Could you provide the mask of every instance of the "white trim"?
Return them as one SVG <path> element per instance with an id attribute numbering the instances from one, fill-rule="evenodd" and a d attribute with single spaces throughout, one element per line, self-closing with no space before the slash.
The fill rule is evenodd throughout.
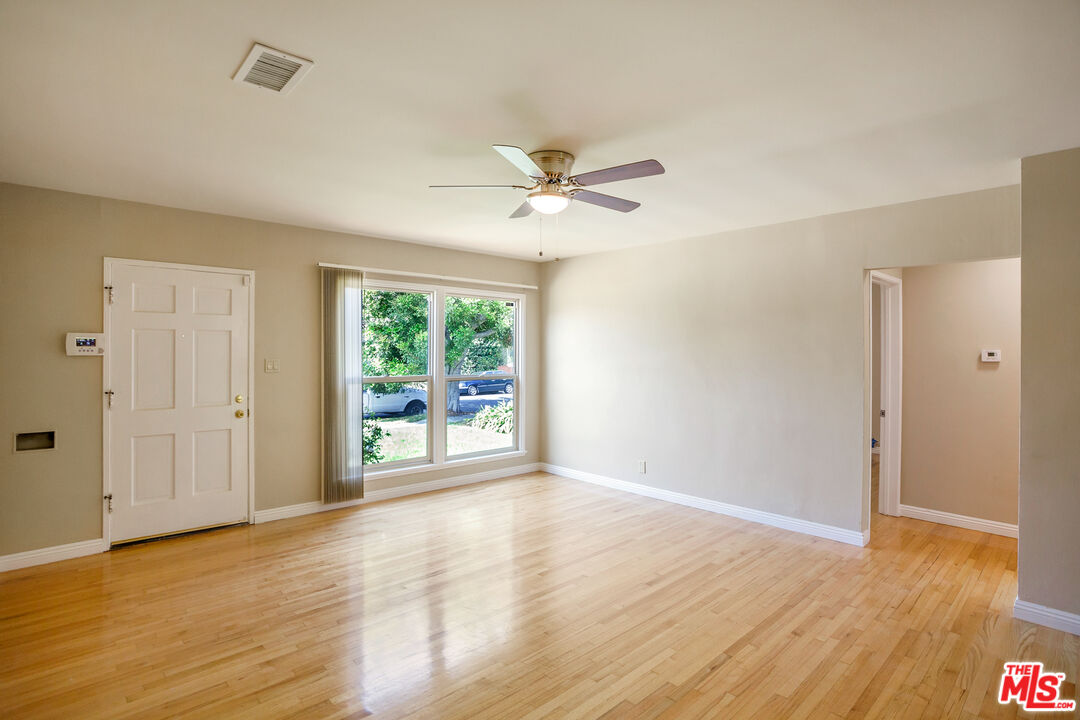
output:
<path id="1" fill-rule="evenodd" d="M 1014 603 L 1013 616 L 1017 619 L 1042 625 L 1076 635 L 1080 635 L 1080 615 L 1021 600 L 1017 598 Z"/>
<path id="2" fill-rule="evenodd" d="M 540 462 L 541 469 L 552 474 L 631 493 L 788 530 L 858 546 L 865 546 L 869 541 L 869 531 L 851 530 L 731 504 L 608 477 Z"/>
<path id="3" fill-rule="evenodd" d="M 248 523 L 254 523 L 255 503 L 255 433 L 256 428 L 255 397 L 255 385 L 256 381 L 255 368 L 255 271 L 239 271 L 245 279 L 243 283 L 249 287 L 248 302 L 248 321 L 249 325 L 248 340 L 248 357 L 247 420 L 246 424 L 248 433 Z"/>
<path id="4" fill-rule="evenodd" d="M 881 290 L 881 358 L 880 379 L 881 407 L 886 411 L 886 416 L 881 418 L 880 429 L 879 505 L 876 511 L 889 515 L 900 515 L 902 415 L 903 340 L 902 319 L 902 279 L 872 269 L 869 273 L 872 291 L 873 285 L 879 285 Z M 874 322 L 871 291 L 869 316 L 871 323 L 868 334 L 868 342 L 872 343 Z M 872 376 L 864 384 L 864 393 L 872 397 Z M 871 364 L 871 374 L 880 371 Z M 870 486 L 869 475 L 865 480 L 868 491 Z"/>
<path id="5" fill-rule="evenodd" d="M 102 541 L 107 548 L 111 543 L 111 525 L 107 502 L 105 498 L 111 491 L 111 415 L 108 401 L 104 395 L 100 398 L 102 417 L 102 461 L 101 504 Z M 105 257 L 103 263 L 103 332 L 107 344 L 111 338 L 111 321 L 110 300 L 114 295 L 114 291 L 107 289 L 113 287 L 113 258 Z M 102 363 L 102 391 L 107 392 L 112 389 L 111 374 L 111 351 L 108 351 Z"/>
<path id="6" fill-rule="evenodd" d="M 430 363 L 429 368 L 433 378 L 428 411 L 428 436 L 432 465 L 440 466 L 446 461 L 448 415 L 447 398 L 447 385 L 445 379 L 445 319 L 446 299 L 445 290 L 441 293 L 436 289 L 432 289 L 432 313 L 429 324 L 431 334 L 429 338 Z M 517 348 L 515 336 L 515 352 Z"/>
<path id="7" fill-rule="evenodd" d="M 142 260 L 105 256 L 104 260 L 106 264 L 117 263 L 134 266 L 187 270 L 237 275 L 254 275 L 254 270 L 248 269 L 198 265 L 149 260 Z"/>
<path id="8" fill-rule="evenodd" d="M 1018 538 L 1018 525 L 984 519 L 937 510 L 900 504 L 900 516 L 926 521 L 979 531 L 1012 538 Z"/>
<path id="9" fill-rule="evenodd" d="M 316 266 L 351 270 L 376 274 L 420 278 L 452 282 L 463 282 L 510 288 L 537 290 L 537 285 L 486 280 L 474 278 L 426 273 L 402 271 L 371 267 L 319 262 Z"/>
<path id="10" fill-rule="evenodd" d="M 411 484 L 379 490 L 366 491 L 364 497 L 360 499 L 327 505 L 317 501 L 256 511 L 254 522 L 261 523 L 376 502 L 384 500 L 488 481 L 518 475 L 537 472 L 541 469 L 538 463 L 534 463 Z"/>
<path id="11" fill-rule="evenodd" d="M 100 553 L 108 550 L 108 544 L 101 538 L 48 547 L 0 556 L 0 572 L 2 572 Z"/>
<path id="12" fill-rule="evenodd" d="M 456 460 L 447 460 L 438 466 L 426 462 L 422 464 L 394 467 L 383 470 L 364 471 L 364 480 L 369 480 L 410 475 L 474 464 L 485 463 L 512 458 L 526 456 L 527 450 L 513 450 L 505 452 L 489 452 L 484 455 L 472 456 Z"/>

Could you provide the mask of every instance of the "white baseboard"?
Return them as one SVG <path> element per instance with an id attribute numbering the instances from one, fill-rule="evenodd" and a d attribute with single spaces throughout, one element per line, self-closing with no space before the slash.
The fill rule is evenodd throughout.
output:
<path id="1" fill-rule="evenodd" d="M 1018 597 L 1015 601 L 1013 614 L 1015 618 L 1042 625 L 1080 636 L 1080 615 L 1067 612 L 1021 600 Z"/>
<path id="2" fill-rule="evenodd" d="M 541 462 L 541 469 L 549 473 L 606 487 L 763 524 L 858 546 L 865 546 L 869 541 L 869 530 L 862 531 L 846 529 L 796 518 L 753 509 L 603 476 Z"/>
<path id="3" fill-rule="evenodd" d="M 47 547 L 8 555 L 0 556 L 0 572 L 49 563 L 103 552 L 108 549 L 103 539 L 99 538 L 57 546 Z"/>
<path id="4" fill-rule="evenodd" d="M 974 530 L 1014 538 L 1018 538 L 1018 525 L 989 520 L 931 509 L 907 505 L 900 505 L 900 515 L 906 517 Z"/>
<path id="5" fill-rule="evenodd" d="M 482 482 L 539 471 L 541 468 L 539 463 L 532 463 L 493 470 L 404 485 L 380 490 L 367 491 L 362 499 L 333 504 L 324 504 L 317 501 L 256 511 L 254 515 L 255 524 L 375 502 L 389 499 Z"/>
<path id="6" fill-rule="evenodd" d="M 368 492 L 363 499 L 329 505 L 313 502 L 258 511 L 254 515 L 255 522 L 260 523 L 399 497 L 539 471 L 539 462 L 476 473 Z M 0 556 L 0 572 L 38 565 L 104 552 L 109 546 L 100 538 L 58 546 L 42 548 L 8 555 Z"/>

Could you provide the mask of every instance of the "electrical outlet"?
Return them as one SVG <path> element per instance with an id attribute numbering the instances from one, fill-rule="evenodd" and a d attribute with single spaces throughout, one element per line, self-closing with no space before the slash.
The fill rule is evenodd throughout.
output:
<path id="1" fill-rule="evenodd" d="M 646 460 L 638 460 L 638 474 L 646 474 Z"/>
<path id="2" fill-rule="evenodd" d="M 264 359 L 264 373 L 276 373 L 280 372 L 280 363 L 279 359 Z"/>

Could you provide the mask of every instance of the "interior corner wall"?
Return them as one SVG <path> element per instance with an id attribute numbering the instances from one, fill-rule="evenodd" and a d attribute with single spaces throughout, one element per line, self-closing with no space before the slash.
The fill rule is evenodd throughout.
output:
<path id="1" fill-rule="evenodd" d="M 66 357 L 63 338 L 67 331 L 101 331 L 103 316 L 103 256 L 255 270 L 255 507 L 260 510 L 320 500 L 320 309 L 318 261 L 324 261 L 537 285 L 540 271 L 536 263 L 411 244 L 0 183 L 0 359 L 0 441 L 10 443 L 15 432 L 56 430 L 56 450 L 19 454 L 0 449 L 0 556 L 102 537 L 102 369 L 99 359 Z M 537 462 L 539 458 L 540 310 L 537 291 L 526 291 L 526 313 L 525 456 L 367 482 L 372 490 Z M 280 373 L 263 374 L 262 358 L 281 359 Z"/>
<path id="2" fill-rule="evenodd" d="M 1020 286 L 1021 260 L 1017 258 L 979 262 L 907 267 L 903 276 L 903 370 L 901 504 L 1016 525 L 1017 518 L 1020 406 Z M 981 349 L 1001 349 L 1001 362 L 981 362 Z"/>
<path id="3" fill-rule="evenodd" d="M 1022 159 L 1022 250 L 1022 321 L 1021 420 L 1018 587 L 1018 599 L 1080 616 L 1080 360 L 1080 175 L 1080 148 Z"/>
<path id="4" fill-rule="evenodd" d="M 544 427 L 541 454 L 554 465 L 851 530 L 869 527 L 870 353 L 868 268 L 1016 257 L 1020 248 L 1020 188 L 1011 186 L 581 257 L 543 265 L 541 302 L 544 330 L 542 408 Z M 647 475 L 637 474 L 637 461 L 647 460 Z"/>

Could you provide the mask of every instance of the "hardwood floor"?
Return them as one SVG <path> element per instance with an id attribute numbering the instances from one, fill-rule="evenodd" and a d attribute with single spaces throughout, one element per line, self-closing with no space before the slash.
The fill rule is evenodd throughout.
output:
<path id="1" fill-rule="evenodd" d="M 1003 661 L 1035 658 L 1068 675 L 1063 696 L 1075 698 L 1080 638 L 1011 618 L 1016 589 L 1016 540 L 907 519 L 876 516 L 871 547 L 850 546 L 542 474 L 537 474 L 371 505 L 153 543 L 0 575 L 0 717 L 7 718 L 487 718 L 992 718 L 1017 716 L 1016 705 L 999 706 L 995 697 Z"/>

